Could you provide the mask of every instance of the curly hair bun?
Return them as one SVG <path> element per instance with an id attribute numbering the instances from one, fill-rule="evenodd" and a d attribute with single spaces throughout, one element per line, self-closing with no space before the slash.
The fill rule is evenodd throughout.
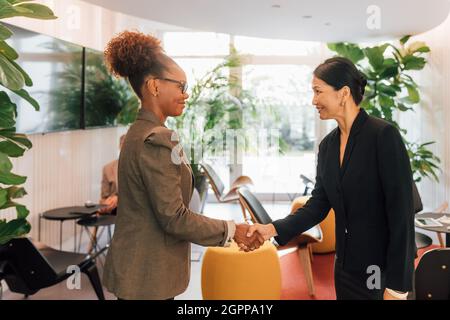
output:
<path id="1" fill-rule="evenodd" d="M 141 75 L 149 72 L 156 67 L 157 70 L 159 64 L 158 57 L 163 51 L 160 40 L 152 36 L 135 31 L 124 31 L 119 34 L 108 43 L 104 52 L 104 55 L 106 63 L 111 72 L 116 76 L 127 78 L 134 75 Z"/>

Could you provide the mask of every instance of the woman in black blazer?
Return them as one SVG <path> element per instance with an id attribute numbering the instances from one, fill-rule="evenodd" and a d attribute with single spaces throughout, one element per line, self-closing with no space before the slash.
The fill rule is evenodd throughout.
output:
<path id="1" fill-rule="evenodd" d="M 335 286 L 337 299 L 405 299 L 408 291 L 412 290 L 412 277 L 414 269 L 415 248 L 413 215 L 412 174 L 407 151 L 397 128 L 388 122 L 368 115 L 359 105 L 362 100 L 367 82 L 351 61 L 344 58 L 330 58 L 315 69 L 312 84 L 314 92 L 313 104 L 318 111 L 322 120 L 333 119 L 337 121 L 338 127 L 326 136 L 319 146 L 316 183 L 311 197 L 307 203 L 293 214 L 267 225 L 256 224 L 249 230 L 249 236 L 257 231 L 267 239 L 273 237 L 281 245 L 324 220 L 331 207 L 335 212 L 336 237 Z"/>

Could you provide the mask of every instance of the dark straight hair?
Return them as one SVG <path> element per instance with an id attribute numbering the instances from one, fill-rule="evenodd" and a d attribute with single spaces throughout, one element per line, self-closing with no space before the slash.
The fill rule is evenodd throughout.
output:
<path id="1" fill-rule="evenodd" d="M 359 105 L 363 98 L 367 81 L 364 76 L 349 59 L 341 57 L 333 57 L 325 61 L 316 68 L 313 73 L 315 76 L 325 82 L 336 90 L 340 90 L 342 87 L 347 86 L 350 88 L 351 94 L 355 103 Z"/>

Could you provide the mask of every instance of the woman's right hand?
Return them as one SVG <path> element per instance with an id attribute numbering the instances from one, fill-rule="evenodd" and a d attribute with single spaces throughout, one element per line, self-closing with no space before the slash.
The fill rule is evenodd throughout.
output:
<path id="1" fill-rule="evenodd" d="M 252 237 L 255 232 L 257 232 L 265 239 L 263 240 L 267 240 L 275 236 L 277 236 L 277 232 L 273 224 L 266 224 L 268 225 L 260 224 L 257 223 L 250 226 L 247 232 L 247 237 Z M 246 248 L 241 245 L 240 246 L 241 250 L 250 251 L 251 251 L 250 248 Z"/>
<path id="2" fill-rule="evenodd" d="M 106 207 L 104 207 L 98 210 L 99 213 L 102 214 L 107 214 L 111 213 L 111 211 L 117 207 L 118 199 L 117 195 L 112 195 L 105 199 L 100 200 L 100 204 L 106 205 Z"/>

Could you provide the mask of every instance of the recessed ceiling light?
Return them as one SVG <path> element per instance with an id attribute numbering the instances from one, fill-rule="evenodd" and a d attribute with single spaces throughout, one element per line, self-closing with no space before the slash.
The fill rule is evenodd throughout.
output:
<path id="1" fill-rule="evenodd" d="M 325 26 L 330 26 L 332 24 L 329 22 L 324 23 Z"/>
<path id="2" fill-rule="evenodd" d="M 275 4 L 271 6 L 273 7 L 271 8 L 281 8 L 281 5 L 277 4 Z"/>
<path id="3" fill-rule="evenodd" d="M 302 18 L 306 19 L 310 19 L 313 17 L 310 15 L 305 15 L 303 16 L 302 17 Z"/>

